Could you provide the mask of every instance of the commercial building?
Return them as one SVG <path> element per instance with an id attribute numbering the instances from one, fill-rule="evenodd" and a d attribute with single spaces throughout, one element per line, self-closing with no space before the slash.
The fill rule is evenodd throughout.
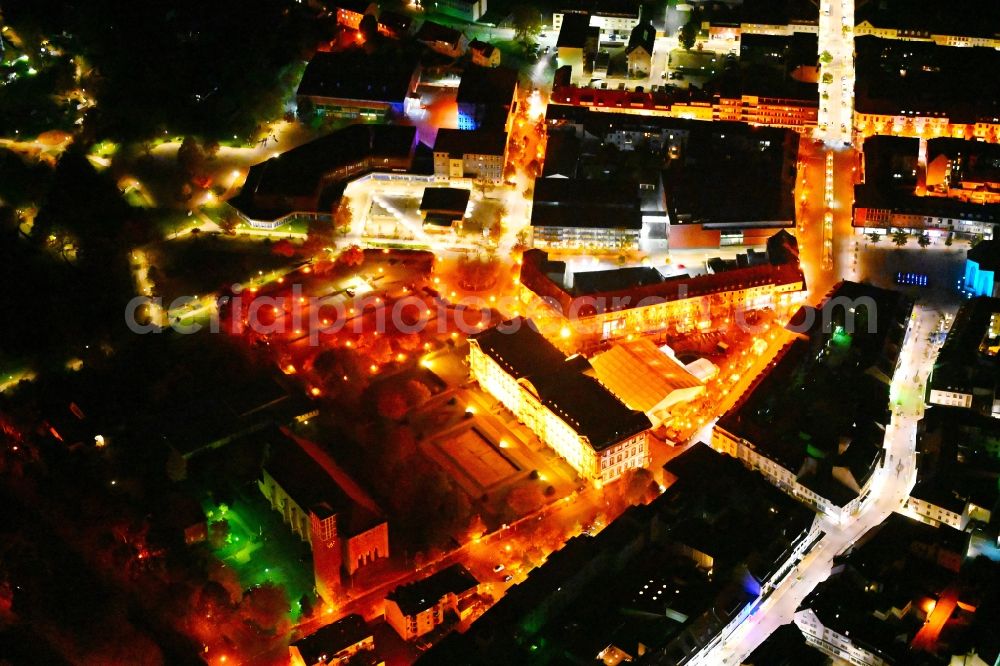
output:
<path id="1" fill-rule="evenodd" d="M 300 146 L 251 167 L 240 193 L 229 202 L 250 226 L 272 230 L 296 218 L 303 218 L 329 221 L 348 181 L 372 172 L 389 172 L 404 173 L 412 171 L 417 144 L 417 133 L 414 127 L 382 125 L 354 124 Z"/>
<path id="2" fill-rule="evenodd" d="M 450 58 L 459 58 L 465 53 L 468 46 L 468 39 L 461 31 L 427 20 L 421 26 L 414 36 L 416 40 L 434 51 Z"/>
<path id="3" fill-rule="evenodd" d="M 489 67 L 469 66 L 462 75 L 456 98 L 458 109 L 458 128 L 466 130 L 484 129 L 509 132 L 512 120 L 517 111 L 517 71 L 507 67 Z"/>
<path id="4" fill-rule="evenodd" d="M 469 337 L 469 363 L 472 376 L 487 391 L 497 399 L 546 444 L 558 453 L 585 479 L 603 483 L 611 482 L 630 469 L 645 467 L 649 459 L 648 431 L 652 424 L 643 412 L 629 408 L 593 376 L 593 371 L 586 359 L 577 355 L 568 358 L 534 328 L 530 320 L 518 317 Z"/>
<path id="5" fill-rule="evenodd" d="M 799 134 L 788 129 L 753 127 L 737 122 L 704 122 L 667 117 L 651 117 L 620 113 L 592 113 L 581 107 L 550 105 L 546 117 L 547 142 L 543 178 L 536 181 L 532 220 L 535 243 L 540 248 L 618 250 L 626 243 L 637 243 L 642 250 L 762 244 L 778 230 L 795 224 L 794 186 L 797 169 Z"/>
<path id="6" fill-rule="evenodd" d="M 856 61 L 855 130 L 864 137 L 874 134 L 884 134 L 930 138 L 943 136 L 997 142 L 1000 137 L 1000 81 L 991 73 L 1000 67 L 1000 51 L 990 48 L 954 48 L 928 43 L 865 37 L 855 39 Z"/>
<path id="7" fill-rule="evenodd" d="M 995 278 L 1000 266 L 1000 239 L 992 238 L 977 244 L 968 251 L 967 255 L 964 278 L 964 290 L 971 295 L 993 297 L 1000 297 L 1000 287 Z"/>
<path id="8" fill-rule="evenodd" d="M 496 184 L 502 183 L 507 151 L 507 133 L 502 131 L 484 130 L 458 130 L 443 128 L 438 130 L 434 145 L 434 172 L 438 178 L 483 180 Z"/>
<path id="9" fill-rule="evenodd" d="M 626 661 L 656 664 L 689 664 L 716 646 L 740 622 L 748 617 L 776 584 L 782 581 L 816 542 L 815 515 L 737 463 L 701 444 L 696 444 L 665 465 L 665 473 L 676 480 L 651 504 L 632 506 L 595 536 L 577 535 L 530 573 L 525 581 L 514 586 L 464 634 L 451 634 L 425 654 L 423 664 L 460 664 L 597 663 L 614 664 Z"/>
<path id="10" fill-rule="evenodd" d="M 349 663 L 353 664 L 359 653 L 365 653 L 375 658 L 375 664 L 382 661 L 374 656 L 375 644 L 373 632 L 361 615 L 351 614 L 321 628 L 314 633 L 289 646 L 291 666 L 341 666 Z"/>
<path id="11" fill-rule="evenodd" d="M 941 138 L 924 141 L 914 137 L 872 136 L 864 140 L 863 182 L 854 186 L 853 225 L 857 233 L 885 235 L 900 230 L 910 234 L 926 234 L 931 237 L 992 238 L 994 226 L 1000 222 L 1000 204 L 991 202 L 989 161 L 993 146 L 965 140 Z M 981 167 L 979 156 L 984 156 Z M 927 160 L 919 159 L 923 153 Z"/>
<path id="12" fill-rule="evenodd" d="M 284 436 L 272 438 L 268 457 L 258 483 L 260 490 L 294 533 L 311 545 L 317 590 L 325 602 L 332 603 L 341 587 L 341 574 L 352 576 L 361 567 L 389 557 L 388 525 L 380 509 L 371 498 L 316 445 L 283 431 Z"/>
<path id="13" fill-rule="evenodd" d="M 748 468 L 756 470 L 782 490 L 842 523 L 860 510 L 868 495 L 876 470 L 884 464 L 883 440 L 889 420 L 889 387 L 905 341 L 913 303 L 900 293 L 851 282 L 841 282 L 817 308 L 803 307 L 787 326 L 800 336 L 786 345 L 735 406 L 718 420 L 712 435 L 712 447 L 740 459 Z"/>
<path id="14" fill-rule="evenodd" d="M 385 598 L 385 620 L 406 641 L 425 635 L 446 622 L 449 612 L 460 620 L 468 618 L 475 610 L 479 581 L 461 564 L 454 564 L 421 580 L 397 587 Z"/>
<path id="15" fill-rule="evenodd" d="M 500 65 L 501 61 L 501 53 L 499 49 L 489 43 L 477 39 L 469 42 L 469 51 L 473 65 L 484 67 L 496 67 Z"/>
<path id="16" fill-rule="evenodd" d="M 370 54 L 360 47 L 343 51 L 316 53 L 307 66 L 296 92 L 296 100 L 301 106 L 307 101 L 313 105 L 318 113 L 345 118 L 358 118 L 364 120 L 379 120 L 402 115 L 419 81 L 420 67 L 416 60 L 398 53 L 387 51 Z"/>
<path id="17" fill-rule="evenodd" d="M 655 428 L 667 420 L 672 407 L 693 400 L 705 392 L 705 384 L 681 363 L 668 347 L 659 348 L 646 337 L 618 344 L 592 357 L 590 363 L 598 380 L 630 408 L 644 412 Z"/>
<path id="18" fill-rule="evenodd" d="M 1000 395 L 996 394 L 1000 375 L 1000 299 L 989 297 L 978 297 L 964 303 L 956 315 L 947 337 L 936 359 L 927 384 L 927 404 L 968 409 L 983 415 L 1000 418 Z M 993 271 L 979 271 L 967 288 L 987 290 L 984 275 Z M 969 254 L 981 261 L 986 260 L 972 249 Z M 972 265 L 980 265 L 971 257 L 969 261 Z"/>
<path id="19" fill-rule="evenodd" d="M 581 250 L 596 249 L 638 249 L 642 228 L 642 217 L 639 204 L 639 184 L 635 181 L 627 182 L 556 178 L 542 178 L 535 181 L 531 218 L 531 237 L 534 247 Z"/>
<path id="20" fill-rule="evenodd" d="M 946 527 L 934 528 L 893 512 L 838 561 L 828 579 L 818 585 L 801 604 L 793 620 L 809 643 L 832 657 L 863 666 L 877 666 L 901 664 L 995 664 L 1000 657 L 1000 650 L 995 636 L 997 620 L 1000 616 L 995 592 L 1000 564 L 980 561 L 976 575 L 965 559 L 968 536 Z"/>
<path id="21" fill-rule="evenodd" d="M 449 231 L 462 222 L 466 214 L 469 204 L 471 192 L 467 189 L 443 187 L 426 187 L 423 192 L 419 210 L 424 220 L 424 229 L 432 231 Z"/>
<path id="22" fill-rule="evenodd" d="M 800 300 L 805 281 L 797 257 L 797 245 L 792 235 L 782 231 L 768 240 L 768 261 L 750 266 L 748 254 L 736 266 L 718 273 L 694 276 L 687 274 L 667 276 L 654 269 L 624 269 L 568 274 L 565 262 L 550 261 L 544 251 L 534 249 L 524 252 L 519 281 L 519 298 L 526 312 L 536 308 L 544 312 L 557 314 L 570 334 L 574 347 L 581 349 L 596 349 L 630 337 L 664 338 L 668 335 L 718 327 L 723 320 L 764 309 L 783 310 Z M 786 247 L 795 248 L 793 254 Z"/>

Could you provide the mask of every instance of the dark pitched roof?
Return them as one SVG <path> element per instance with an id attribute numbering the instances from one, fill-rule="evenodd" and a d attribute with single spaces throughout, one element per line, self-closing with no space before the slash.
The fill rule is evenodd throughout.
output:
<path id="1" fill-rule="evenodd" d="M 541 402 L 580 435 L 586 437 L 595 451 L 600 451 L 626 438 L 651 428 L 651 423 L 644 413 L 630 409 L 594 378 L 568 365 L 556 373 L 530 375 L 527 379 L 537 392 Z"/>
<path id="2" fill-rule="evenodd" d="M 476 39 L 469 42 L 469 49 L 475 51 L 480 52 L 484 57 L 489 58 L 496 49 L 492 44 Z"/>
<path id="3" fill-rule="evenodd" d="M 318 52 L 308 64 L 297 90 L 297 95 L 403 104 L 410 90 L 410 85 L 418 65 L 416 61 L 394 52 L 369 54 L 359 47 L 339 52 Z"/>
<path id="4" fill-rule="evenodd" d="M 583 48 L 588 38 L 590 31 L 590 18 L 588 14 L 572 13 L 564 14 L 557 41 L 557 48 L 563 47 L 572 48 Z"/>
<path id="5" fill-rule="evenodd" d="M 341 536 L 351 536 L 365 531 L 384 521 L 384 518 L 355 501 L 344 488 L 319 461 L 302 448 L 300 444 L 282 433 L 272 435 L 268 441 L 270 450 L 264 469 L 304 511 L 312 511 L 321 519 L 337 514 L 337 526 Z"/>
<path id="6" fill-rule="evenodd" d="M 632 29 L 626 51 L 627 54 L 641 47 L 649 54 L 652 55 L 656 34 L 655 28 L 649 22 L 641 22 Z"/>
<path id="7" fill-rule="evenodd" d="M 424 189 L 419 209 L 421 211 L 445 212 L 459 216 L 464 215 L 470 199 L 470 190 L 460 188 L 440 187 L 428 187 Z"/>
<path id="8" fill-rule="evenodd" d="M 331 624 L 321 628 L 309 636 L 294 643 L 306 664 L 310 666 L 321 661 L 325 663 L 335 655 L 373 635 L 362 616 L 352 613 Z"/>
<path id="9" fill-rule="evenodd" d="M 408 32 L 412 24 L 412 17 L 407 15 L 389 10 L 385 10 L 380 13 L 379 18 L 379 24 L 390 31 L 402 34 Z"/>
<path id="10" fill-rule="evenodd" d="M 495 327 L 471 335 L 469 340 L 474 340 L 481 350 L 500 365 L 505 371 L 516 379 L 532 374 L 558 371 L 565 362 L 565 356 L 537 330 L 531 321 L 522 317 L 516 317 Z"/>
<path id="11" fill-rule="evenodd" d="M 457 46 L 461 40 L 463 33 L 460 31 L 429 20 L 423 23 L 415 36 L 416 40 L 424 42 L 439 42 L 448 44 L 453 46 Z"/>
<path id="12" fill-rule="evenodd" d="M 543 178 L 535 181 L 531 221 L 531 227 L 556 227 L 642 229 L 642 222 L 638 184 L 634 181 L 602 181 L 585 179 Z"/>
<path id="13" fill-rule="evenodd" d="M 398 587 L 387 595 L 387 599 L 395 601 L 404 615 L 410 616 L 415 615 L 434 606 L 439 600 L 449 594 L 454 594 L 458 595 L 469 591 L 477 587 L 479 582 L 465 567 L 459 564 L 454 564 L 421 580 Z"/>
<path id="14" fill-rule="evenodd" d="M 507 141 L 507 133 L 502 131 L 480 130 L 463 130 L 443 128 L 438 131 L 434 145 L 434 152 L 445 152 L 454 157 L 460 157 L 466 154 L 503 155 Z"/>
<path id="15" fill-rule="evenodd" d="M 494 68 L 473 66 L 467 68 L 462 75 L 456 98 L 458 104 L 492 105 L 506 107 L 511 104 L 517 83 L 518 75 L 517 70 L 503 66 Z"/>
<path id="16" fill-rule="evenodd" d="M 586 271 L 573 274 L 573 293 L 577 295 L 583 295 L 622 290 L 646 285 L 662 283 L 665 277 L 654 267 L 630 267 L 628 268 L 612 269 L 596 271 Z"/>

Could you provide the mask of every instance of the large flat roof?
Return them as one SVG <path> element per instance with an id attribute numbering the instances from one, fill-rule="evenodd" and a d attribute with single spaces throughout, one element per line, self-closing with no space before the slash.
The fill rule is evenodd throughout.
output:
<path id="1" fill-rule="evenodd" d="M 297 90 L 296 95 L 339 99 L 382 102 L 400 105 L 404 103 L 418 65 L 416 61 L 400 53 L 390 52 L 370 54 L 361 48 L 353 48 L 345 51 L 333 52 L 317 52 L 307 66 Z"/>
<path id="2" fill-rule="evenodd" d="M 550 178 L 540 178 L 535 181 L 531 220 L 531 227 L 544 227 L 642 229 L 642 222 L 638 185 L 635 181 L 604 181 L 584 179 Z"/>
<path id="3" fill-rule="evenodd" d="M 411 616 L 428 609 L 437 604 L 439 600 L 449 594 L 462 594 L 476 588 L 480 582 L 461 564 L 454 564 L 418 581 L 397 587 L 387 595 L 387 599 L 395 601 L 404 615 Z"/>
<path id="4" fill-rule="evenodd" d="M 463 130 L 443 128 L 438 130 L 433 149 L 437 152 L 445 152 L 454 157 L 461 157 L 467 154 L 478 154 L 499 156 L 504 154 L 507 141 L 507 133 L 502 131 L 482 130 Z"/>

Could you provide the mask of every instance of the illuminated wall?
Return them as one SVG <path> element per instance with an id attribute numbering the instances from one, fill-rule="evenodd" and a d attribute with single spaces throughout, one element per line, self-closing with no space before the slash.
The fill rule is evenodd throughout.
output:
<path id="1" fill-rule="evenodd" d="M 966 263 L 965 278 L 965 289 L 973 294 L 973 296 L 995 296 L 994 281 L 994 271 L 989 271 L 981 270 L 978 263 L 975 261 L 967 259 Z"/>

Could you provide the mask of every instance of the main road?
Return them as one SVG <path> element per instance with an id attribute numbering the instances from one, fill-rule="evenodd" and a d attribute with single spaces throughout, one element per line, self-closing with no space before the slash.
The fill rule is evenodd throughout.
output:
<path id="1" fill-rule="evenodd" d="M 923 414 L 923 389 L 936 349 L 928 340 L 929 333 L 934 330 L 940 315 L 936 311 L 918 306 L 914 310 L 909 326 L 908 337 L 892 382 L 890 393 L 893 413 L 890 425 L 886 429 L 884 463 L 875 473 L 868 500 L 848 523 L 842 525 L 824 516 L 819 527 L 825 534 L 819 542 L 745 621 L 711 650 L 697 657 L 691 664 L 738 664 L 745 658 L 778 627 L 792 621 L 796 610 L 808 593 L 829 576 L 833 558 L 846 550 L 860 537 L 902 506 L 915 481 L 915 447 L 917 423 Z"/>

